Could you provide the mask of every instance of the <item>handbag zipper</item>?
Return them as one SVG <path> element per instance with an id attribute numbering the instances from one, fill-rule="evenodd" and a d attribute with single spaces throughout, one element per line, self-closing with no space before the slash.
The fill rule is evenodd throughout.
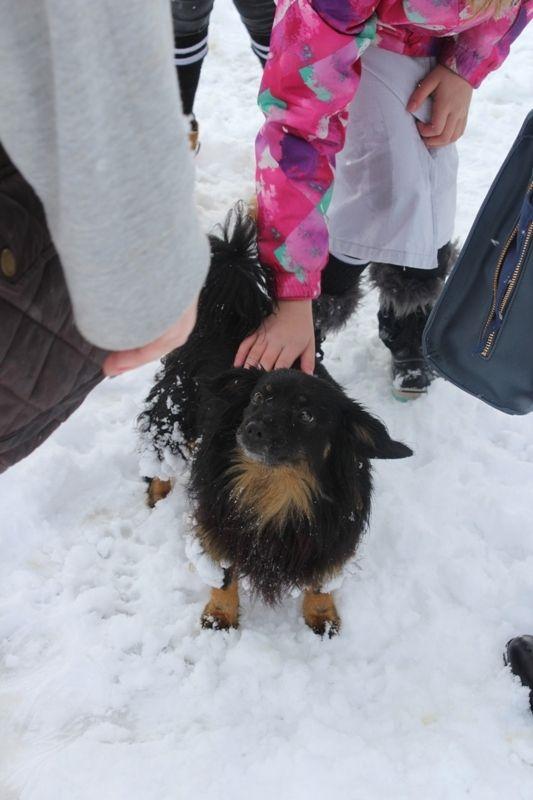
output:
<path id="1" fill-rule="evenodd" d="M 483 336 L 497 311 L 499 319 L 503 320 L 503 315 L 515 288 L 517 282 L 520 276 L 521 271 L 529 246 L 530 242 L 533 237 L 533 221 L 528 225 L 527 232 L 521 250 L 519 258 L 513 272 L 510 280 L 498 309 L 496 308 L 497 302 L 497 284 L 501 267 L 511 244 L 518 230 L 517 225 L 508 240 L 498 263 L 495 273 L 495 277 L 493 289 L 493 300 L 488 319 L 484 327 Z M 499 329 L 492 331 L 489 335 L 481 353 L 482 357 L 487 358 L 490 352 Z"/>
<path id="2" fill-rule="evenodd" d="M 529 224 L 520 255 L 499 307 L 497 306 L 498 289 L 498 285 L 501 269 L 511 245 L 518 233 L 519 227 L 518 221 L 506 242 L 496 265 L 493 282 L 493 298 L 487 319 L 482 331 L 481 340 L 483 340 L 491 324 L 496 313 L 501 322 L 505 310 L 519 278 L 523 262 L 529 246 L 530 241 L 533 235 L 533 222 Z M 499 329 L 498 327 L 490 332 L 485 343 L 480 353 L 482 357 L 487 358 L 491 350 Z M 533 181 L 531 181 L 526 190 L 527 195 L 533 190 Z"/>
<path id="3" fill-rule="evenodd" d="M 518 230 L 518 223 L 508 238 L 496 265 L 493 281 L 492 292 L 493 298 L 486 322 L 482 330 L 481 340 L 483 340 L 495 314 L 497 305 L 497 290 L 499 277 L 502 265 Z M 485 357 L 486 355 L 485 351 L 490 347 L 495 336 L 495 332 L 491 332 L 483 349 L 480 354 Z"/>
<path id="4" fill-rule="evenodd" d="M 529 246 L 529 243 L 533 235 L 533 222 L 531 222 L 528 227 L 521 253 L 519 260 L 513 272 L 512 276 L 500 305 L 499 314 L 501 319 L 517 282 L 522 264 Z"/>

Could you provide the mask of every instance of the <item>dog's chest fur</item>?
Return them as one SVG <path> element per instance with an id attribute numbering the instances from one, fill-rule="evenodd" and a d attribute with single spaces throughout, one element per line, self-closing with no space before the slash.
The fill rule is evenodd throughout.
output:
<path id="1" fill-rule="evenodd" d="M 231 564 L 236 573 L 248 577 L 251 588 L 268 602 L 275 603 L 291 589 L 318 588 L 338 573 L 349 558 L 353 556 L 367 517 L 367 506 L 357 509 L 342 507 L 342 503 L 332 501 L 306 463 L 270 467 L 233 451 L 225 466 L 216 475 L 218 465 L 204 452 L 205 459 L 200 453 L 201 474 L 209 479 L 196 488 L 196 532 L 204 549 L 215 561 Z"/>
<path id="2" fill-rule="evenodd" d="M 282 530 L 292 521 L 297 522 L 306 520 L 311 523 L 314 515 L 313 504 L 321 493 L 319 483 L 305 462 L 294 465 L 290 464 L 272 467 L 251 459 L 242 454 L 237 454 L 234 465 L 228 471 L 230 495 L 240 513 L 253 518 L 253 523 L 259 532 L 268 526 Z"/>

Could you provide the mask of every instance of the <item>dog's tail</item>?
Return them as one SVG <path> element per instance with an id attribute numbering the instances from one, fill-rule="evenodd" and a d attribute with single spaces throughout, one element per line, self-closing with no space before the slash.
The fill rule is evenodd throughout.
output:
<path id="1" fill-rule="evenodd" d="M 238 203 L 228 214 L 224 223 L 209 237 L 211 249 L 211 264 L 199 301 L 197 326 L 201 329 L 214 331 L 219 336 L 239 342 L 259 326 L 264 318 L 273 311 L 273 276 L 270 270 L 258 262 L 256 222 L 243 203 Z"/>

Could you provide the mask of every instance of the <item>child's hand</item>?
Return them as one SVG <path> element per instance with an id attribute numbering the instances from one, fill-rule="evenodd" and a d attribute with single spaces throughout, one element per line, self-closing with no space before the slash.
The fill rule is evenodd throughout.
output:
<path id="1" fill-rule="evenodd" d="M 436 147 L 453 143 L 461 137 L 465 130 L 473 89 L 471 85 L 465 80 L 446 67 L 438 65 L 418 84 L 407 105 L 407 111 L 412 113 L 419 109 L 423 102 L 431 95 L 433 100 L 431 123 L 416 122 L 419 132 L 428 147 Z"/>
<path id="2" fill-rule="evenodd" d="M 313 375 L 315 363 L 315 342 L 311 300 L 280 300 L 276 312 L 267 318 L 262 326 L 242 342 L 237 352 L 234 367 L 258 367 L 266 370 L 288 368 L 300 357 L 300 367 L 303 372 Z"/>

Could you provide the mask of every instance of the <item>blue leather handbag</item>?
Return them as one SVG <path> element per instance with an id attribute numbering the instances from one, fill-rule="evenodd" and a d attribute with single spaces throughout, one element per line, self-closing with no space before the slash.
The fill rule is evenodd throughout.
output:
<path id="1" fill-rule="evenodd" d="M 441 295 L 430 316 L 424 334 L 424 351 L 429 363 L 436 372 L 460 388 L 502 411 L 511 414 L 523 414 L 533 411 L 533 111 L 528 116 L 504 163 L 491 187 Z"/>

